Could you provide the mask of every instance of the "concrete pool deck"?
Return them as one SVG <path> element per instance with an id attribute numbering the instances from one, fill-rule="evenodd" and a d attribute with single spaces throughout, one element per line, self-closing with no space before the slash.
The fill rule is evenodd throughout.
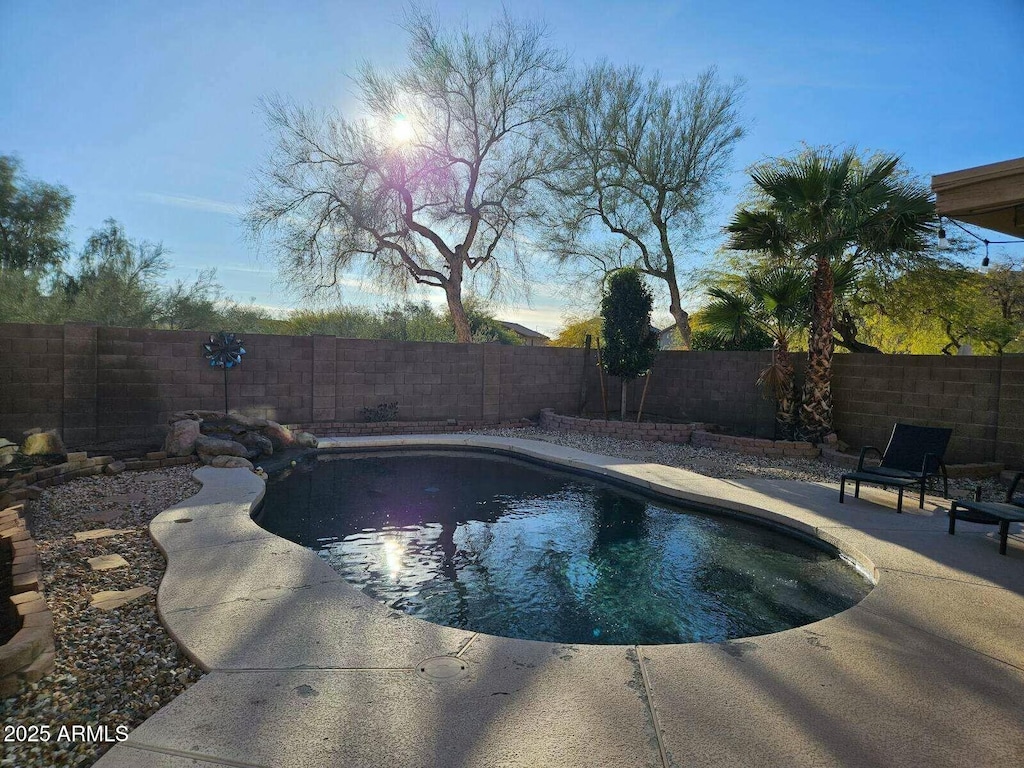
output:
<path id="1" fill-rule="evenodd" d="M 1012 534 L 1007 557 L 998 555 L 995 527 L 958 522 L 956 536 L 947 535 L 945 510 L 932 498 L 921 511 L 908 502 L 903 515 L 895 514 L 895 493 L 870 488 L 839 506 L 836 485 L 770 480 L 718 480 L 675 468 L 601 456 L 538 441 L 468 435 L 422 436 L 321 440 L 324 450 L 418 447 L 484 448 L 602 474 L 671 496 L 758 514 L 832 541 L 876 576 L 879 583 L 861 603 L 835 616 L 784 632 L 714 644 L 622 646 L 565 645 L 501 638 L 434 625 L 393 611 L 349 585 L 313 552 L 262 530 L 248 516 L 263 493 L 263 481 L 245 469 L 198 469 L 201 492 L 155 517 L 150 532 L 169 561 L 157 598 L 161 619 L 178 644 L 209 673 L 131 733 L 96 764 L 99 768 L 213 766 L 445 766 L 665 767 L 670 766 L 1018 766 L 1024 763 L 1024 539 Z"/>

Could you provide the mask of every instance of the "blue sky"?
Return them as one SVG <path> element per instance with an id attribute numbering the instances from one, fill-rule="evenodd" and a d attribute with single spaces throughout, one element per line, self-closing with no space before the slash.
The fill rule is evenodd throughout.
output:
<path id="1" fill-rule="evenodd" d="M 228 295 L 274 307 L 294 306 L 268 255 L 256 260 L 236 216 L 252 188 L 254 172 L 271 142 L 258 105 L 259 97 L 279 93 L 299 102 L 352 110 L 352 88 L 347 76 L 363 58 L 383 66 L 402 65 L 401 2 L 80 2 L 0 0 L 0 153 L 19 155 L 28 176 L 66 185 L 76 198 L 71 223 L 76 244 L 109 216 L 121 221 L 132 236 L 165 243 L 175 264 L 171 278 L 188 278 L 213 265 Z M 736 151 L 732 187 L 715 224 L 724 223 L 744 183 L 742 168 L 766 156 L 789 153 L 801 144 L 845 144 L 900 153 L 910 167 L 923 176 L 1024 156 L 1024 0 L 859 0 L 855 2 L 744 0 L 671 2 L 531 0 L 506 4 L 516 16 L 546 20 L 554 42 L 581 64 L 605 57 L 614 63 L 644 65 L 670 81 L 687 79 L 714 64 L 725 78 L 743 77 L 747 84 L 743 113 L 749 132 Z M 506 305 L 498 314 L 548 332 L 556 328 L 568 307 L 551 286 L 540 285 L 531 305 Z M 482 27 L 502 8 L 498 2 L 448 0 L 435 6 L 444 21 Z M 349 300 L 374 304 L 376 296 L 353 289 Z"/>

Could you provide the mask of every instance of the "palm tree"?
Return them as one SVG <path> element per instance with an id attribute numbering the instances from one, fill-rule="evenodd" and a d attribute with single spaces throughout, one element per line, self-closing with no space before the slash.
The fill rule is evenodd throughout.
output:
<path id="1" fill-rule="evenodd" d="M 778 159 L 758 167 L 751 176 L 762 201 L 756 208 L 740 208 L 726 229 L 731 235 L 729 246 L 738 250 L 766 252 L 779 262 L 810 270 L 811 317 L 807 367 L 799 416 L 804 436 L 817 442 L 833 430 L 832 401 L 830 385 L 834 339 L 834 286 L 833 264 L 843 259 L 884 261 L 925 250 L 932 232 L 936 214 L 929 190 L 901 170 L 899 157 L 890 155 L 862 159 L 851 149 L 836 155 L 832 150 L 809 149 L 792 159 Z"/>
<path id="2" fill-rule="evenodd" d="M 809 314 L 809 285 L 805 274 L 788 266 L 779 266 L 765 271 L 752 273 L 747 276 L 744 293 L 739 293 L 716 287 L 708 291 L 714 300 L 704 308 L 702 318 L 713 334 L 726 341 L 739 340 L 756 328 L 768 334 L 774 341 L 772 363 L 760 375 L 758 382 L 776 402 L 776 436 L 781 439 L 792 439 L 796 432 L 798 399 L 793 364 L 789 349 L 793 337 L 807 325 Z"/>

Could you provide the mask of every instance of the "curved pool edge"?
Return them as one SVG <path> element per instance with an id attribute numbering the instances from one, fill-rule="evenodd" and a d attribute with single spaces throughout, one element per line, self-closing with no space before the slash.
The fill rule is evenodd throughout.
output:
<path id="1" fill-rule="evenodd" d="M 310 549 L 284 539 L 260 527 L 250 517 L 264 496 L 265 482 L 249 470 L 200 467 L 192 475 L 202 486 L 197 494 L 163 511 L 150 524 L 151 536 L 169 563 L 156 598 L 159 618 L 177 644 L 202 670 L 311 667 L 413 669 L 422 658 L 457 654 L 486 634 L 441 625 L 401 613 L 371 598 L 343 578 Z M 879 571 L 871 558 L 841 536 L 812 523 L 766 507 L 768 499 L 725 482 L 681 469 L 593 454 L 540 441 L 472 435 L 324 438 L 318 453 L 408 449 L 454 449 L 495 453 L 611 481 L 646 494 L 716 512 L 740 515 L 831 546 L 873 582 L 867 598 L 879 587 Z M 301 627 L 316 626 L 330 638 L 312 648 Z M 812 627 L 856 608 L 862 601 L 832 616 L 782 632 Z M 273 630 L 265 626 L 267 618 L 282 613 L 289 618 Z M 560 646 L 565 644 L 497 637 L 502 640 Z M 595 648 L 640 648 L 639 644 L 591 646 Z M 731 643 L 775 634 L 728 639 Z"/>
<path id="2" fill-rule="evenodd" d="M 747 507 L 766 499 L 767 511 L 855 551 L 885 576 L 864 600 L 848 610 L 801 628 L 720 643 L 649 646 L 571 646 L 459 632 L 405 616 L 371 600 L 339 579 L 314 553 L 261 530 L 249 518 L 263 484 L 247 470 L 201 468 L 195 474 L 202 491 L 156 517 L 150 530 L 169 563 L 158 597 L 162 620 L 190 657 L 206 659 L 209 673 L 110 750 L 96 767 L 220 765 L 326 766 L 340 764 L 444 766 L 532 766 L 663 768 L 667 765 L 726 766 L 747 763 L 802 765 L 926 764 L 934 766 L 1013 765 L 1024 751 L 1024 648 L 1024 549 L 1014 540 L 1009 558 L 997 557 L 989 528 L 967 524 L 950 538 L 941 519 L 903 514 L 861 499 L 838 507 L 835 487 L 781 480 L 762 493 L 754 482 L 714 480 L 680 470 L 597 456 L 596 466 L 660 487 L 690 476 L 711 499 Z M 559 453 L 562 467 L 595 456 L 535 441 L 477 436 L 399 436 L 322 441 L 326 448 L 378 449 L 399 446 L 511 447 L 543 457 Z M 457 656 L 468 669 L 445 683 L 423 678 L 415 666 L 422 658 Z M 971 711 L 986 728 L 962 728 L 962 712 Z"/>

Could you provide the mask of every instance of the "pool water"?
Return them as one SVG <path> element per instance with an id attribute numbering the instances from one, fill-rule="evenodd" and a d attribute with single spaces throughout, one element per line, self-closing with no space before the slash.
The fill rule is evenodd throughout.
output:
<path id="1" fill-rule="evenodd" d="M 409 452 L 388 454 L 330 455 L 272 478 L 256 520 L 264 528 L 314 550 L 350 582 L 395 609 L 435 623 L 502 636 L 569 643 L 652 644 L 718 641 L 779 631 L 819 620 L 851 607 L 866 595 L 872 583 L 832 551 L 774 529 L 729 516 L 710 514 L 661 503 L 596 480 L 501 457 L 479 454 Z"/>

